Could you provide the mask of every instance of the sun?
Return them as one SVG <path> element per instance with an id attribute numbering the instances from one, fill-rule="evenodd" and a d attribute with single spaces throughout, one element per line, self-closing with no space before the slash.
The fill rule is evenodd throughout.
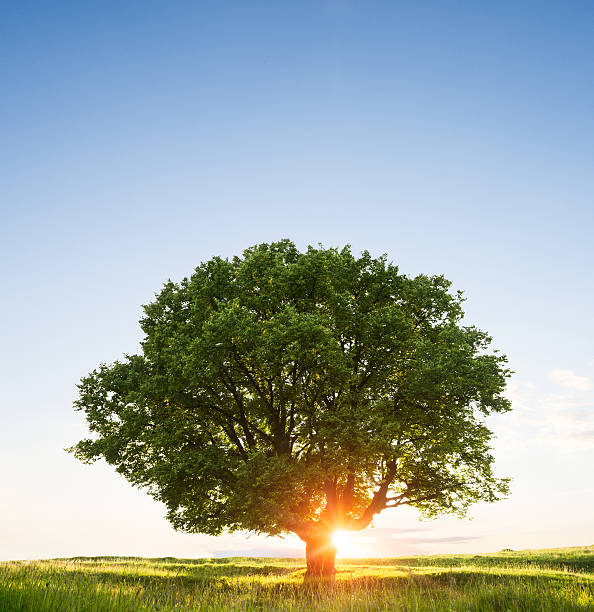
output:
<path id="1" fill-rule="evenodd" d="M 337 549 L 337 557 L 348 558 L 355 558 L 365 556 L 365 550 L 356 542 L 352 532 L 338 529 L 332 534 L 332 541 Z"/>

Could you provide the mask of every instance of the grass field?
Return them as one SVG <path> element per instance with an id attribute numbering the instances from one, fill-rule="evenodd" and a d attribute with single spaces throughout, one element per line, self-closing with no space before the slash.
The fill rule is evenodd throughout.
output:
<path id="1" fill-rule="evenodd" d="M 113 611 L 322 610 L 326 611 L 389 610 L 450 611 L 553 611 L 594 610 L 594 546 L 573 548 L 515 552 L 507 551 L 492 554 L 340 560 L 335 580 L 304 584 L 304 561 L 300 559 L 238 558 L 216 559 L 135 558 L 112 557 L 59 559 L 44 561 L 16 561 L 0 563 L 0 608 L 2 612 L 25 611 L 63 611 L 68 612 Z"/>

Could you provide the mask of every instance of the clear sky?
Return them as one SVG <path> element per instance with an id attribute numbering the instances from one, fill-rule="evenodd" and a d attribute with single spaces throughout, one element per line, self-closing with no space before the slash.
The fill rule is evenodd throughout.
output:
<path id="1" fill-rule="evenodd" d="M 467 321 L 489 331 L 515 371 L 509 390 L 515 411 L 494 421 L 498 473 L 514 477 L 510 500 L 474 508 L 472 522 L 449 518 L 420 523 L 414 511 L 388 510 L 352 545 L 353 554 L 472 552 L 594 543 L 594 282 L 594 4 L 590 2 L 370 2 L 342 0 L 285 2 L 3 2 L 0 21 L 0 260 L 2 264 L 0 402 L 0 559 L 107 554 L 188 556 L 303 553 L 299 541 L 233 536 L 210 537 L 174 533 L 163 517 L 164 509 L 102 464 L 84 466 L 62 450 L 85 435 L 84 419 L 71 408 L 77 381 L 98 364 L 138 351 L 140 309 L 168 278 L 179 280 L 213 255 L 232 256 L 252 244 L 289 237 L 300 247 L 320 243 L 386 254 L 406 273 L 443 273 L 467 293 Z"/>

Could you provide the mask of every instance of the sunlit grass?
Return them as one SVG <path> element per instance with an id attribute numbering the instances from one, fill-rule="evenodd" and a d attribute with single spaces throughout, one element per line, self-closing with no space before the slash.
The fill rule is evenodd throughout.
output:
<path id="1" fill-rule="evenodd" d="M 24 611 L 103 611 L 286 610 L 301 611 L 360 610 L 471 611 L 537 610 L 541 611 L 594 610 L 594 546 L 569 549 L 496 553 L 481 555 L 461 555 L 375 559 L 344 559 L 338 562 L 336 579 L 304 582 L 305 565 L 302 559 L 231 558 L 227 559 L 153 559 L 108 557 L 63 559 L 30 562 L 22 561 L 0 563 L 0 608 L 1 612 Z"/>

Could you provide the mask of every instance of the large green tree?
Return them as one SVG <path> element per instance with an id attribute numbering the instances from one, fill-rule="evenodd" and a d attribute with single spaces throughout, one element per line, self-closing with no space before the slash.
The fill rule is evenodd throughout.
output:
<path id="1" fill-rule="evenodd" d="M 443 276 L 404 276 L 385 257 L 354 256 L 349 249 L 312 248 L 300 253 L 290 240 L 253 246 L 231 260 L 215 257 L 179 283 L 167 282 L 153 302 L 144 307 L 142 353 L 97 368 L 80 382 L 76 408 L 85 412 L 92 436 L 72 447 L 76 457 L 88 462 L 103 458 L 135 485 L 145 488 L 167 507 L 167 516 L 176 529 L 211 534 L 240 529 L 273 535 L 293 532 L 305 541 L 308 571 L 312 576 L 333 573 L 336 550 L 329 539 L 334 529 L 361 530 L 383 509 L 410 505 L 427 517 L 450 511 L 463 515 L 473 501 L 495 501 L 507 493 L 507 480 L 495 478 L 489 444 L 492 434 L 483 422 L 489 413 L 509 410 L 509 402 L 501 395 L 508 375 L 505 356 L 489 350 L 490 336 L 474 327 L 461 325 L 463 299 Z"/>

